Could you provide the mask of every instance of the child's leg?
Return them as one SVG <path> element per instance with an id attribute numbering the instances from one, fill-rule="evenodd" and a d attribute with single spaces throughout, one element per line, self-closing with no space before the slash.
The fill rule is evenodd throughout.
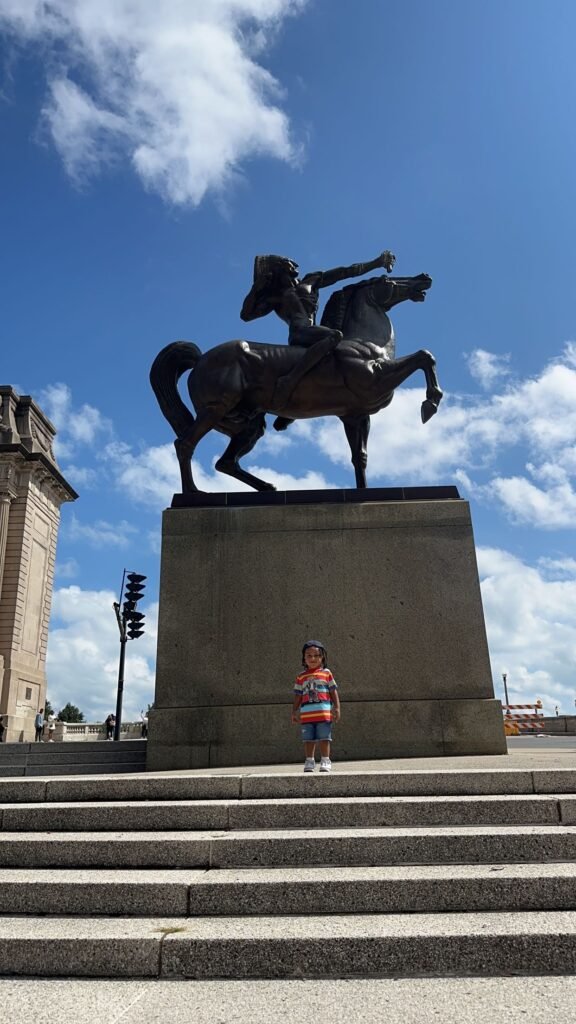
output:
<path id="1" fill-rule="evenodd" d="M 331 745 L 330 740 L 319 740 L 320 751 L 321 757 L 330 758 L 330 747 Z"/>
<path id="2" fill-rule="evenodd" d="M 307 758 L 314 759 L 315 755 L 315 751 L 316 743 L 315 741 L 306 741 L 304 743 L 305 757 Z"/>

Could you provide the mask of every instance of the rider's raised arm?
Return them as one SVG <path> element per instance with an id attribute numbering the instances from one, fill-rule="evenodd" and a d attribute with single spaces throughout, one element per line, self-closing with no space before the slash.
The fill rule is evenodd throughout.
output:
<path id="1" fill-rule="evenodd" d="M 265 316 L 272 311 L 272 307 L 269 296 L 265 287 L 254 285 L 245 298 L 240 314 L 240 318 L 246 322 Z"/>
<path id="2" fill-rule="evenodd" d="M 315 272 L 308 274 L 302 279 L 304 283 L 310 283 L 315 288 L 327 287 L 345 279 L 359 276 L 382 267 L 390 272 L 395 262 L 395 257 L 390 251 L 385 251 L 374 260 L 364 263 L 359 263 L 346 267 L 341 267 L 326 271 Z"/>

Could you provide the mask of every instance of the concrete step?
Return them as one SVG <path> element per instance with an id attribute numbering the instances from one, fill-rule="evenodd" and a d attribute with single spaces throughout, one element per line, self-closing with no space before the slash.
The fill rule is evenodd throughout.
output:
<path id="1" fill-rule="evenodd" d="M 154 870 L 0 869 L 0 886 L 3 914 L 151 917 L 237 916 L 405 913 L 434 913 L 462 911 L 576 910 L 576 863 L 549 864 L 392 866 L 380 867 L 331 867 L 329 872 L 316 868 L 222 869 Z"/>
<path id="2" fill-rule="evenodd" d="M 49 745 L 40 749 L 32 749 L 28 756 L 28 764 L 41 765 L 66 765 L 100 763 L 105 764 L 113 764 L 131 762 L 145 763 L 146 755 L 144 750 L 126 749 L 117 750 L 112 743 L 108 744 L 103 743 L 99 749 L 86 751 L 73 749 L 69 749 L 70 745 L 63 744 L 66 750 L 58 749 L 54 754 L 45 752 L 50 749 Z"/>
<path id="3" fill-rule="evenodd" d="M 127 770 L 125 765 L 133 765 L 129 770 L 136 772 L 144 771 L 146 762 L 146 740 L 110 742 L 103 741 L 88 741 L 84 742 L 5 744 L 0 745 L 0 777 L 19 777 L 32 775 L 77 774 L 100 774 L 104 772 L 108 774 Z"/>
<path id="4" fill-rule="evenodd" d="M 301 799 L 234 801 L 141 801 L 105 803 L 87 801 L 81 804 L 59 802 L 0 805 L 0 829 L 6 831 L 165 831 L 205 829 L 245 830 L 249 829 L 393 827 L 508 824 L 576 824 L 576 796 L 526 796 L 502 797 L 388 797 Z"/>
<path id="5" fill-rule="evenodd" d="M 237 831 L 198 831 L 191 835 L 185 832 L 4 832 L 0 833 L 0 867 L 214 867 L 218 868 L 304 866 L 374 866 L 390 864 L 497 863 L 576 861 L 576 826 L 525 825 L 521 826 L 465 826 L 461 827 L 297 830 Z"/>
<path id="6" fill-rule="evenodd" d="M 544 912 L 348 915 L 309 917 L 197 918 L 175 923 L 174 918 L 106 919 L 85 918 L 7 917 L 0 919 L 0 973 L 6 975 L 82 977 L 251 978 L 344 977 L 348 976 L 499 975 L 512 973 L 539 974 L 576 973 L 576 913 L 569 911 Z"/>
<path id="7" fill-rule="evenodd" d="M 60 775 L 65 776 L 90 775 L 108 775 L 112 772 L 119 774 L 125 773 L 129 774 L 145 772 L 146 766 L 144 761 L 136 761 L 131 759 L 125 762 L 118 762 L 112 763 L 108 761 L 95 763 L 41 764 L 27 764 L 19 766 L 0 765 L 0 777 L 8 778 L 41 776 L 45 778 L 48 774 L 52 776 Z"/>
<path id="8" fill-rule="evenodd" d="M 74 771 L 64 766 L 53 766 L 70 777 L 63 779 L 51 779 L 52 771 L 44 773 L 44 781 L 33 783 L 25 779 L 0 779 L 0 803 L 40 800 L 60 802 L 102 801 L 228 799 L 254 800 L 317 799 L 344 797 L 360 798 L 378 796 L 444 796 L 566 794 L 576 794 L 576 769 L 506 770 L 403 771 L 370 773 L 352 772 L 318 775 L 303 775 L 299 767 L 291 774 L 263 775 L 223 774 L 215 775 L 184 775 L 148 774 L 118 778 L 116 769 L 104 778 L 95 779 L 73 778 Z M 41 766 L 34 765 L 33 769 L 41 775 Z"/>
<path id="9" fill-rule="evenodd" d="M 576 863 L 545 864 L 395 865 L 381 867 L 330 867 L 329 873 L 317 868 L 224 869 L 197 874 L 189 890 L 189 914 L 203 916 L 322 914 L 433 913 L 457 911 L 576 910 Z"/>
<path id="10" fill-rule="evenodd" d="M 112 751 L 124 751 L 129 750 L 146 752 L 147 746 L 147 740 L 128 740 L 111 741 L 101 740 L 89 740 L 58 742 L 50 742 L 4 743 L 0 744 L 0 761 L 15 755 L 27 755 L 32 752 L 42 752 L 47 757 L 53 757 L 62 752 L 74 751 L 79 753 L 105 750 Z"/>

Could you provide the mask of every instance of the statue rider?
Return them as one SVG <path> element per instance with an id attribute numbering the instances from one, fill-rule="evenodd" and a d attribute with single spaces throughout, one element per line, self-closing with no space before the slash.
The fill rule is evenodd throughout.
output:
<path id="1" fill-rule="evenodd" d="M 254 266 L 254 279 L 252 287 L 244 301 L 240 315 L 243 321 L 249 321 L 274 312 L 289 326 L 288 345 L 303 347 L 307 350 L 289 373 L 278 379 L 274 395 L 274 404 L 280 408 L 285 406 L 299 381 L 326 356 L 333 351 L 342 339 L 342 332 L 315 324 L 319 300 L 319 288 L 331 286 L 344 279 L 361 276 L 378 268 L 383 268 L 390 272 L 395 264 L 395 257 L 388 249 L 374 260 L 325 271 L 312 272 L 298 279 L 299 267 L 292 260 L 276 255 L 256 256 Z M 293 421 L 284 417 L 278 417 L 273 426 L 278 430 L 284 429 Z"/>

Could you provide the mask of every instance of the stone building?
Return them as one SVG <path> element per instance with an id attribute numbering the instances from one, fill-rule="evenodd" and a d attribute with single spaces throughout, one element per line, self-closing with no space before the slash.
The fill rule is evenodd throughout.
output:
<path id="1" fill-rule="evenodd" d="M 34 739 L 34 719 L 38 709 L 44 705 L 46 690 L 45 668 L 48 628 L 54 577 L 55 556 L 61 504 L 66 501 L 74 501 L 78 496 L 61 474 L 55 459 L 52 446 L 56 430 L 30 396 L 20 396 L 11 386 L 0 386 L 0 711 L 6 727 L 5 741 L 28 741 Z"/>

